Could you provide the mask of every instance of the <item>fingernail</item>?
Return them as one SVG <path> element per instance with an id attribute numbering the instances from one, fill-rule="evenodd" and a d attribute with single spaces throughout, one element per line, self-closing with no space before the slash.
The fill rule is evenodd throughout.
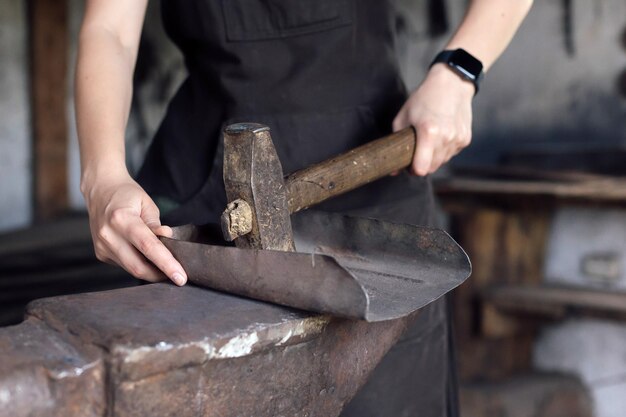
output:
<path id="1" fill-rule="evenodd" d="M 176 284 L 180 286 L 184 285 L 186 280 L 182 274 L 178 272 L 175 272 L 172 277 L 172 279 Z"/>

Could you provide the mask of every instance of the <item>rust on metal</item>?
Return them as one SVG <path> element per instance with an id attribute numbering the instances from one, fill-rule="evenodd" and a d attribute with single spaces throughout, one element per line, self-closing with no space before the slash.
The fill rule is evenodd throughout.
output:
<path id="1" fill-rule="evenodd" d="M 281 165 L 271 140 L 269 128 L 263 125 L 250 123 L 241 123 L 228 126 L 224 131 L 224 180 L 227 197 L 230 202 L 239 199 L 246 201 L 251 208 L 252 218 L 252 227 L 250 232 L 234 240 L 238 247 L 290 251 L 294 250 L 291 227 Z M 228 236 L 239 235 L 235 230 L 228 230 Z"/>
<path id="2" fill-rule="evenodd" d="M 0 360 L 0 409 L 15 417 L 39 416 L 74 417 L 112 415 L 116 416 L 189 417 L 218 415 L 224 417 L 249 416 L 289 416 L 326 417 L 337 416 L 368 378 L 375 367 L 416 315 L 399 320 L 374 324 L 315 315 L 261 302 L 190 286 L 180 288 L 164 283 L 126 289 L 51 298 L 34 302 L 29 309 L 29 320 L 21 325 L 0 330 L 0 344 L 3 354 Z"/>
<path id="3" fill-rule="evenodd" d="M 403 317 L 433 301 L 462 283 L 470 275 L 471 267 L 466 254 L 450 236 L 440 230 L 308 210 L 293 217 L 294 236 L 298 253 L 278 251 L 235 248 L 197 243 L 215 240 L 206 235 L 206 230 L 189 227 L 180 230 L 175 227 L 175 235 L 178 240 L 162 238 L 163 242 L 185 268 L 192 283 L 279 304 L 332 315 L 375 322 Z"/>
<path id="4" fill-rule="evenodd" d="M 226 209 L 221 216 L 221 227 L 224 238 L 228 241 L 232 241 L 239 237 L 247 234 L 252 231 L 253 216 L 251 206 L 244 200 L 238 199 L 228 204 Z"/>

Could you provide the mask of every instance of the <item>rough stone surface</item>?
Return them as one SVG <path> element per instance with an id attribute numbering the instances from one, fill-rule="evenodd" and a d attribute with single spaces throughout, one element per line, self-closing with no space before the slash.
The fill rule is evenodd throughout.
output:
<path id="1" fill-rule="evenodd" d="M 59 333 L 72 336 L 73 343 L 98 348 L 107 360 L 107 415 L 121 416 L 324 416 L 336 415 L 364 382 L 369 374 L 406 327 L 407 320 L 370 324 L 363 322 L 333 319 L 190 286 L 179 288 L 169 284 L 156 284 L 126 289 L 45 299 L 32 303 L 28 309 L 31 320 L 40 320 Z"/>
<path id="2" fill-rule="evenodd" d="M 496 382 L 484 383 L 473 383 L 462 387 L 460 397 L 462 417 L 593 417 L 590 397 L 582 383 L 575 377 L 557 374 L 529 374 Z"/>
<path id="3" fill-rule="evenodd" d="M 67 336 L 53 330 L 38 320 L 32 318 L 19 325 L 0 329 L 0 407 L 0 417 L 92 417 L 103 416 L 105 411 L 104 390 L 104 364 L 97 350 L 87 347 L 77 348 Z"/>

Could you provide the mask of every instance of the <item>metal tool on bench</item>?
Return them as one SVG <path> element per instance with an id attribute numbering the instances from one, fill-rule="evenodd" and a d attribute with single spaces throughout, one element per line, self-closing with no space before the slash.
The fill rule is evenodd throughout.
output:
<path id="1" fill-rule="evenodd" d="M 173 239 L 161 238 L 181 263 L 193 283 L 253 298 L 306 310 L 371 321 L 380 321 L 402 317 L 428 304 L 462 283 L 470 274 L 471 268 L 467 255 L 449 235 L 440 230 L 335 214 L 308 211 L 291 218 L 291 214 L 409 166 L 415 147 L 415 132 L 410 128 L 369 143 L 338 156 L 285 177 L 271 140 L 269 128 L 258 124 L 245 123 L 228 126 L 224 132 L 224 180 L 229 203 L 222 217 L 222 230 L 226 240 L 234 240 L 238 247 L 213 245 L 205 238 L 208 227 L 184 226 L 176 229 Z"/>

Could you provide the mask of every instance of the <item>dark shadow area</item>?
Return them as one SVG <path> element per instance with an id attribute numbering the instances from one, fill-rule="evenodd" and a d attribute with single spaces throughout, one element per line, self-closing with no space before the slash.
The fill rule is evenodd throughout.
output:
<path id="1" fill-rule="evenodd" d="M 26 305 L 32 300 L 53 296 L 105 290 L 138 285 L 140 283 L 120 268 L 97 261 L 94 253 L 86 213 L 68 215 L 54 221 L 36 225 L 32 227 L 0 235 L 0 326 L 16 324 L 22 321 Z"/>

